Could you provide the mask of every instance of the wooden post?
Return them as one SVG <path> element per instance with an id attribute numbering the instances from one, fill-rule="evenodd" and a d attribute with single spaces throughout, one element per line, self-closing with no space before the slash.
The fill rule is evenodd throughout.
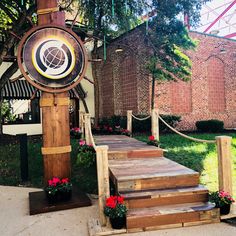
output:
<path id="1" fill-rule="evenodd" d="M 84 115 L 84 119 L 85 133 L 85 138 L 86 144 L 92 144 L 90 135 L 89 132 L 90 123 L 89 125 L 90 119 L 90 115 L 89 113 L 85 113 Z"/>
<path id="2" fill-rule="evenodd" d="M 232 187 L 232 169 L 231 150 L 231 144 L 232 138 L 228 136 L 219 136 L 217 137 L 216 138 L 217 147 L 218 163 L 218 172 L 219 186 L 219 190 L 223 190 L 227 192 L 232 195 L 233 194 Z"/>
<path id="3" fill-rule="evenodd" d="M 28 181 L 28 157 L 27 140 L 27 134 L 19 134 L 16 136 L 18 136 L 20 144 L 20 163 L 21 175 L 21 179 L 23 182 Z"/>
<path id="4" fill-rule="evenodd" d="M 107 222 L 107 219 L 105 215 L 104 216 L 105 199 L 109 197 L 110 196 L 109 179 L 108 160 L 108 146 L 97 146 L 96 149 L 97 170 L 98 185 L 98 189 L 99 201 L 98 199 L 99 207 L 99 212 L 100 224 L 103 226 L 105 226 Z"/>
<path id="5" fill-rule="evenodd" d="M 82 137 L 84 140 L 85 136 L 85 117 L 84 119 L 85 112 L 83 111 L 79 111 L 79 126 L 81 130 L 82 134 Z"/>
<path id="6" fill-rule="evenodd" d="M 158 142 L 159 140 L 159 124 L 158 109 L 152 109 L 151 116 L 151 122 L 152 134 Z"/>
<path id="7" fill-rule="evenodd" d="M 130 131 L 130 132 L 132 136 L 132 110 L 128 110 L 127 113 L 127 130 Z"/>
<path id="8" fill-rule="evenodd" d="M 70 142 L 69 114 L 69 104 L 64 103 L 63 105 L 59 104 L 60 101 L 68 99 L 69 102 L 68 92 L 57 94 L 42 92 L 42 96 L 40 100 L 42 111 L 43 140 L 43 146 L 42 151 L 44 163 L 44 182 L 47 183 L 47 180 L 52 178 L 54 176 L 61 178 L 66 177 L 70 177 L 71 173 L 70 156 L 71 149 Z M 43 14 L 38 15 L 38 25 L 55 24 L 65 26 L 65 16 L 64 12 L 60 12 L 58 8 L 58 0 L 46 0 L 48 1 L 37 0 L 37 10 Z M 50 105 L 45 103 L 50 100 L 54 103 Z M 51 12 L 47 13 L 43 12 L 49 10 L 47 9 L 51 9 Z"/>

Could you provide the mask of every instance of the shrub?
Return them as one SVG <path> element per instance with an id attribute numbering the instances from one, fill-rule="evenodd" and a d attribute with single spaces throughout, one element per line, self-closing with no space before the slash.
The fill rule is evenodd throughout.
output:
<path id="1" fill-rule="evenodd" d="M 213 120 L 208 120 L 198 121 L 196 122 L 196 126 L 198 131 L 207 132 L 219 132 L 223 130 L 224 129 L 224 125 L 223 121 L 217 120 L 211 119 Z"/>
<path id="2" fill-rule="evenodd" d="M 122 130 L 128 129 L 127 128 L 127 117 L 125 116 L 119 116 L 115 115 L 111 117 L 110 118 L 106 117 L 100 119 L 99 123 L 99 127 L 97 127 L 93 129 L 93 133 L 106 134 L 123 134 Z M 141 121 L 138 120 L 133 118 L 132 121 L 132 132 L 135 133 L 150 133 L 151 131 L 151 118 Z M 177 127 L 175 126 L 180 122 L 181 118 L 180 116 L 170 115 L 161 115 L 161 116 L 167 123 L 173 127 Z M 165 132 L 169 130 L 161 121 L 159 122 L 160 128 L 160 132 Z M 138 114 L 139 115 L 134 115 L 139 118 L 143 118 L 147 116 L 148 115 Z"/>
<path id="3" fill-rule="evenodd" d="M 175 128 L 177 125 L 181 120 L 181 116 L 171 115 L 165 115 L 161 114 L 161 116 L 160 114 L 161 118 L 163 118 L 165 122 L 169 124 L 171 126 Z M 165 132 L 169 131 L 169 129 L 163 122 L 159 121 L 159 126 L 160 132 Z"/>
<path id="4" fill-rule="evenodd" d="M 97 179 L 96 158 L 96 153 L 94 149 L 91 145 L 87 145 L 86 146 L 85 141 L 81 140 L 79 144 L 79 146 L 77 150 L 77 156 L 73 161 L 73 166 L 74 164 L 73 171 L 73 181 L 78 185 L 79 189 L 87 193 L 90 193 L 97 194 L 98 191 L 97 186 Z"/>

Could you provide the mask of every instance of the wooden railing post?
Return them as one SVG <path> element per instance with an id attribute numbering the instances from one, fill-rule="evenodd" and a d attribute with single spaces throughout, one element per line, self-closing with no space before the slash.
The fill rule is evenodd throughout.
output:
<path id="1" fill-rule="evenodd" d="M 152 136 L 153 135 L 158 142 L 159 140 L 159 115 L 158 111 L 159 113 L 158 109 L 152 109 L 151 118 Z"/>
<path id="2" fill-rule="evenodd" d="M 217 147 L 218 163 L 218 172 L 219 186 L 219 190 L 223 190 L 227 192 L 232 195 L 233 191 L 232 190 L 232 168 L 231 149 L 231 144 L 232 138 L 228 136 L 219 136 L 217 137 L 216 138 Z"/>
<path id="3" fill-rule="evenodd" d="M 132 110 L 128 110 L 127 113 L 127 130 L 130 131 L 131 135 L 132 133 Z"/>
<path id="4" fill-rule="evenodd" d="M 85 113 L 84 116 L 85 133 L 85 138 L 86 144 L 92 144 L 91 138 L 89 134 L 90 122 L 91 122 L 90 119 L 90 115 L 89 113 Z"/>
<path id="5" fill-rule="evenodd" d="M 107 219 L 105 215 L 104 214 L 105 200 L 110 196 L 109 179 L 108 160 L 108 146 L 97 146 L 96 149 L 97 170 L 98 185 L 98 189 L 99 201 L 98 199 L 99 207 L 99 212 L 100 224 L 103 226 L 105 226 L 107 222 Z"/>
<path id="6" fill-rule="evenodd" d="M 82 134 L 82 138 L 85 138 L 85 116 L 84 118 L 85 112 L 83 111 L 79 111 L 79 127 L 81 130 Z"/>

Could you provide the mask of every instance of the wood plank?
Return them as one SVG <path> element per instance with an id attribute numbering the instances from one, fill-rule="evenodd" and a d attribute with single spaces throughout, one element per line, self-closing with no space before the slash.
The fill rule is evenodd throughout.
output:
<path id="1" fill-rule="evenodd" d="M 141 199 L 136 199 L 128 200 L 124 201 L 126 202 L 129 209 L 137 208 L 141 208 L 157 206 L 175 204 L 190 203 L 202 201 L 200 202 L 206 202 L 208 199 L 208 195 L 207 193 L 199 194 L 194 194 L 190 193 L 189 195 L 183 194 L 185 195 L 176 195 L 168 197 L 151 198 Z"/>
<path id="2" fill-rule="evenodd" d="M 163 157 L 157 158 L 147 158 L 119 160 L 109 160 L 109 167 L 112 178 L 118 184 L 117 187 L 119 192 L 124 191 L 129 191 L 149 189 L 175 188 L 180 187 L 184 187 L 197 186 L 199 182 L 199 174 L 192 170 L 170 160 Z"/>
<path id="3" fill-rule="evenodd" d="M 172 224 L 177 224 L 189 222 L 196 222 L 201 220 L 201 216 L 207 212 L 207 215 L 212 215 L 211 210 L 214 206 L 213 204 L 195 203 L 189 204 L 181 204 L 173 205 L 162 207 L 158 207 L 138 209 L 130 210 L 127 216 L 127 228 L 129 229 L 136 228 L 140 228 L 140 226 L 143 228 L 157 226 L 164 226 Z M 218 220 L 214 217 L 208 219 Z"/>
<path id="4" fill-rule="evenodd" d="M 95 141 L 97 145 L 108 145 L 109 147 L 109 159 L 129 158 L 148 157 L 158 157 L 163 156 L 163 150 L 159 148 L 154 146 L 148 145 L 145 143 L 124 135 L 105 135 L 103 136 L 95 136 Z"/>
<path id="5" fill-rule="evenodd" d="M 72 196 L 70 200 L 64 202 L 50 203 L 49 204 L 44 191 L 32 192 L 29 193 L 29 201 L 30 215 L 34 215 L 37 214 L 50 212 L 55 211 L 63 210 L 81 207 L 89 206 L 91 205 L 91 201 L 86 194 L 79 191 L 78 190 L 78 189 L 73 187 Z"/>
<path id="6" fill-rule="evenodd" d="M 61 154 L 64 153 L 70 153 L 72 149 L 71 150 L 71 146 L 63 146 L 61 147 L 45 147 L 41 148 L 42 154 L 45 155 Z"/>

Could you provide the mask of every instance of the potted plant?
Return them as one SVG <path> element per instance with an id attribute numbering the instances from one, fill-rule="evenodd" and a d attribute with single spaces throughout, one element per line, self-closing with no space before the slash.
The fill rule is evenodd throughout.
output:
<path id="1" fill-rule="evenodd" d="M 60 200 L 64 201 L 68 201 L 71 197 L 72 193 L 72 184 L 69 180 L 68 178 L 64 178 L 60 180 L 62 181 L 61 182 L 58 187 L 59 196 Z"/>
<path id="2" fill-rule="evenodd" d="M 61 182 L 61 180 L 59 178 L 55 177 L 51 178 L 53 179 L 48 180 L 48 184 L 45 188 L 44 191 L 45 189 L 46 196 L 49 202 L 52 203 L 56 202 L 58 197 L 58 192 L 59 186 Z"/>
<path id="3" fill-rule="evenodd" d="M 77 160 L 76 163 L 80 166 L 82 166 L 88 168 L 95 165 L 96 163 L 96 152 L 92 145 L 87 145 L 85 141 L 84 140 L 80 140 L 78 150 Z"/>
<path id="4" fill-rule="evenodd" d="M 79 127 L 75 127 L 71 129 L 70 132 L 71 136 L 75 138 L 80 139 L 82 135 L 81 129 Z"/>
<path id="5" fill-rule="evenodd" d="M 112 228 L 116 229 L 120 229 L 124 227 L 126 224 L 126 217 L 127 209 L 124 203 L 124 197 L 120 196 L 110 196 L 110 197 L 106 199 L 106 204 L 104 210 L 104 214 L 109 217 Z"/>
<path id="6" fill-rule="evenodd" d="M 148 137 L 148 142 L 147 143 L 148 145 L 152 145 L 158 147 L 159 147 L 159 142 L 155 139 L 156 138 L 152 135 Z"/>
<path id="7" fill-rule="evenodd" d="M 49 203 L 54 203 L 58 201 L 65 201 L 70 199 L 71 198 L 72 190 L 72 182 L 71 184 L 68 178 L 63 178 L 61 179 L 57 177 L 53 177 L 52 179 L 48 180 L 48 184 L 44 189 Z"/>
<path id="8" fill-rule="evenodd" d="M 234 201 L 234 200 L 230 194 L 224 191 L 218 191 L 210 193 L 209 198 L 210 202 L 211 202 L 215 203 L 215 207 L 217 208 L 220 208 L 220 214 L 224 215 L 229 214 L 231 205 Z"/>

